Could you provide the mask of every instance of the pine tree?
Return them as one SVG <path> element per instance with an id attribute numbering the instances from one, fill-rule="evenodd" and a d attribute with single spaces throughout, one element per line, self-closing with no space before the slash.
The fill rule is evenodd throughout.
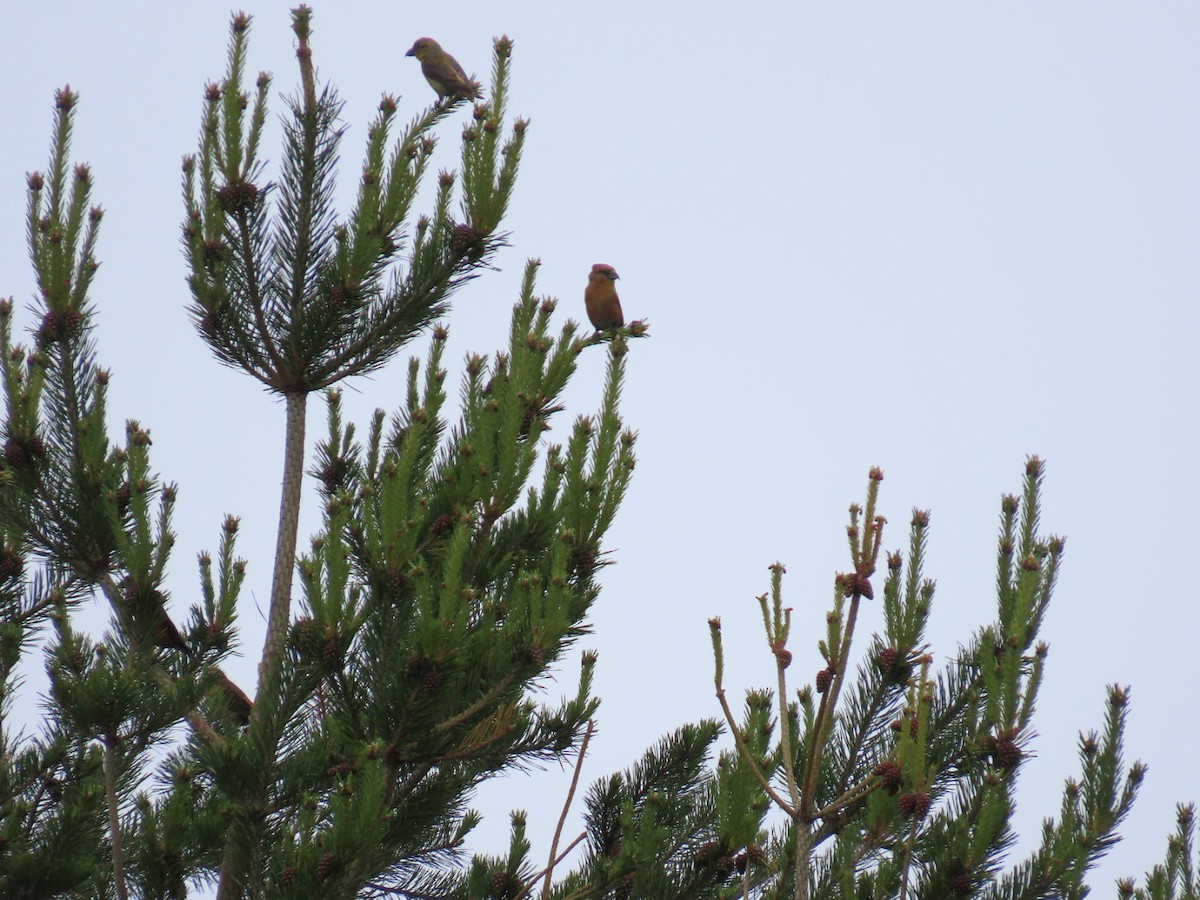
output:
<path id="1" fill-rule="evenodd" d="M 939 673 L 924 637 L 935 586 L 922 573 L 930 514 L 917 509 L 911 518 L 907 557 L 890 552 L 874 618 L 883 622 L 849 665 L 860 620 L 876 601 L 875 581 L 886 521 L 876 510 L 882 471 L 872 470 L 865 504 L 851 506 L 848 528 L 851 568 L 837 576 L 819 651 L 826 665 L 794 695 L 787 689 L 791 611 L 782 605 L 782 565 L 773 565 L 770 593 L 759 598 L 768 644 L 778 671 L 777 690 L 755 696 L 775 708 L 780 734 L 766 750 L 752 746 L 732 717 L 723 686 L 720 620 L 712 620 L 718 699 L 737 738 L 739 763 L 750 767 L 760 790 L 784 813 L 783 824 L 764 835 L 774 870 L 752 880 L 766 897 L 1083 897 L 1088 869 L 1118 840 L 1117 828 L 1130 809 L 1146 769 L 1140 762 L 1124 767 L 1121 752 L 1129 690 L 1109 687 L 1104 729 L 1080 738 L 1080 775 L 1066 782 L 1059 818 L 1044 823 L 1041 846 L 1024 861 L 1006 858 L 1015 837 L 1010 823 L 1017 780 L 1033 736 L 1032 720 L 1048 647 L 1037 639 L 1061 564 L 1065 540 L 1039 533 L 1042 461 L 1034 456 L 1027 462 L 1023 494 L 1003 497 L 997 565 L 997 617 L 955 651 Z"/>
<path id="2" fill-rule="evenodd" d="M 550 896 L 563 900 L 587 897 L 685 897 L 844 900 L 848 898 L 1081 898 L 1088 895 L 1087 871 L 1113 846 L 1145 773 L 1145 765 L 1122 763 L 1129 689 L 1109 687 L 1102 729 L 1079 736 L 1080 774 L 1066 781 L 1059 817 L 1044 823 L 1040 846 L 1024 860 L 1009 859 L 1016 836 L 1010 825 L 1018 776 L 1033 741 L 1032 720 L 1048 647 L 1037 638 L 1058 574 L 1066 541 L 1039 532 L 1043 461 L 1033 456 L 1027 461 L 1023 491 L 1002 499 L 997 565 L 996 617 L 951 654 L 939 672 L 924 636 L 936 586 L 923 572 L 931 513 L 915 509 L 910 522 L 907 553 L 882 553 L 885 519 L 877 510 L 882 471 L 871 470 L 865 503 L 852 505 L 847 530 L 851 566 L 836 577 L 818 649 L 825 665 L 798 689 L 790 686 L 792 611 L 783 602 L 783 564 L 771 565 L 770 591 L 757 598 L 769 653 L 778 674 L 773 688 L 748 690 L 740 716 L 734 712 L 724 686 L 722 620 L 711 619 L 717 701 L 734 745 L 716 753 L 717 723 L 682 730 L 629 772 L 598 783 L 587 797 L 586 857 Z M 1149 873 L 1145 890 L 1122 881 L 1119 896 L 1147 900 L 1194 898 L 1194 808 L 1180 807 L 1178 832 L 1169 843 L 1167 863 Z M 880 621 L 882 628 L 863 639 L 865 621 Z M 877 591 L 877 567 L 882 554 L 887 568 Z"/>
<path id="3" fill-rule="evenodd" d="M 635 437 L 619 417 L 629 340 L 645 335 L 643 323 L 586 338 L 570 319 L 554 330 L 555 300 L 536 295 L 536 261 L 526 266 L 506 348 L 466 358 L 457 413 L 448 409 L 445 321 L 455 289 L 484 272 L 507 238 L 501 228 L 518 170 L 527 123 L 506 118 L 511 40 L 498 38 L 486 101 L 442 100 L 399 129 L 397 101 L 385 96 L 369 129 L 356 203 L 344 217 L 333 207 L 342 105 L 315 77 L 310 10 L 293 10 L 301 88 L 287 104 L 282 164 L 273 182 L 260 155 L 271 78 L 245 79 L 250 17 L 234 15 L 226 74 L 206 89 L 199 150 L 185 161 L 183 244 L 195 328 L 220 362 L 246 373 L 285 402 L 284 474 L 267 635 L 253 692 L 232 682 L 221 666 L 239 647 L 238 608 L 248 563 L 237 556 L 238 517 L 224 519 L 216 552 L 199 554 L 198 588 L 184 623 L 174 618 L 167 584 L 177 488 L 152 468 L 150 429 L 133 420 L 114 439 L 104 402 L 110 374 L 98 361 L 91 294 L 102 209 L 92 204 L 92 172 L 69 157 L 76 94 L 58 91 L 50 166 L 29 176 L 28 239 L 39 293 L 29 346 L 13 343 L 13 302 L 0 302 L 6 404 L 0 483 L 0 894 L 16 897 L 178 898 L 207 883 L 223 897 L 686 898 L 1083 897 L 1088 869 L 1114 842 L 1145 768 L 1121 761 L 1128 689 L 1110 687 L 1104 728 L 1080 738 L 1081 775 L 1066 783 L 1061 811 L 1030 858 L 1012 862 L 1010 816 L 1047 651 L 1038 638 L 1065 544 L 1039 531 L 1041 460 L 1028 460 L 1023 493 L 1002 499 L 995 621 L 940 658 L 924 639 L 935 586 L 923 573 L 929 513 L 913 513 L 907 552 L 882 555 L 885 520 L 877 511 L 881 472 L 872 471 L 865 505 L 850 508 L 850 568 L 836 578 L 813 686 L 789 687 L 791 610 L 784 607 L 780 563 L 759 603 L 777 684 L 749 691 L 738 714 L 725 693 L 720 619 L 712 620 L 718 718 L 678 728 L 626 770 L 596 780 L 583 797 L 585 831 L 568 840 L 563 827 L 580 782 L 599 700 L 590 693 L 596 656 L 584 652 L 576 691 L 557 706 L 531 699 L 586 628 L 607 559 L 603 541 L 631 481 Z M 545 862 L 535 862 L 525 814 L 514 812 L 508 854 L 467 856 L 467 837 L 480 818 L 468 805 L 479 783 L 515 768 L 575 758 L 575 775 Z M 379 369 L 420 335 L 430 336 L 426 359 L 409 361 L 405 402 L 390 415 L 378 410 L 361 435 L 343 416 L 338 384 Z M 1195 897 L 1193 808 L 1182 806 L 1164 865 L 1118 892 L 1136 900 Z M 583 351 L 608 354 L 598 412 L 576 417 L 562 445 L 544 442 Z M 328 428 L 307 471 L 317 482 L 323 523 L 304 552 L 297 553 L 308 395 L 323 391 Z M 20 663 L 46 633 L 50 691 L 40 729 L 11 721 Z M 430 214 L 412 217 L 436 151 L 433 127 L 469 109 L 459 171 L 437 174 Z M 93 596 L 108 601 L 110 624 L 99 638 L 78 628 L 78 606 Z"/>
<path id="4" fill-rule="evenodd" d="M 467 360 L 457 419 L 446 411 L 445 318 L 454 290 L 483 271 L 507 238 L 500 229 L 517 174 L 527 123 L 505 119 L 512 41 L 497 39 L 489 98 L 468 108 L 460 171 L 438 174 L 429 215 L 411 214 L 435 153 L 434 126 L 464 110 L 456 99 L 440 102 L 397 129 L 397 102 L 385 96 L 370 127 L 356 203 L 347 216 L 334 209 L 334 177 L 342 134 L 338 96 L 315 79 L 308 8 L 292 12 L 301 84 L 284 117 L 284 153 L 277 180 L 269 181 L 259 152 L 271 82 L 266 74 L 246 85 L 249 16 L 233 16 L 227 73 L 206 89 L 198 152 L 185 160 L 183 241 L 194 325 L 220 361 L 252 376 L 287 405 L 283 487 L 267 635 L 253 697 L 223 675 L 221 661 L 238 646 L 238 603 L 247 565 L 237 555 L 238 518 L 226 518 L 216 554 L 200 556 L 199 587 L 186 624 L 173 620 L 166 588 L 177 487 L 153 472 L 149 429 L 130 421 L 120 444 L 111 440 L 104 399 L 109 377 L 91 340 L 95 311 L 89 298 L 102 211 L 91 205 L 92 174 L 68 154 L 77 95 L 58 91 L 51 165 L 29 179 L 28 237 L 41 296 L 32 349 L 13 343 L 11 301 L 0 307 L 8 408 L 2 476 L 4 683 L 10 692 L 21 651 L 40 629 L 54 628 L 50 650 L 51 700 L 43 733 L 26 740 L 6 721 L 0 785 L 4 814 L 0 890 L 9 896 L 180 897 L 196 883 L 215 882 L 220 896 L 349 897 L 392 889 L 434 895 L 450 891 L 464 838 L 479 818 L 465 806 L 476 784 L 495 773 L 562 755 L 577 743 L 598 702 L 589 694 L 595 657 L 585 655 L 576 693 L 559 705 L 532 701 L 531 691 L 584 630 L 603 564 L 602 543 L 632 474 L 634 434 L 623 428 L 618 409 L 630 329 L 588 340 L 571 320 L 554 329 L 555 301 L 535 294 L 536 261 L 527 265 L 507 348 Z M 386 365 L 405 344 L 423 333 L 432 335 L 427 359 L 409 365 L 406 403 L 390 417 L 378 411 L 361 441 L 342 417 L 336 384 Z M 325 523 L 305 554 L 296 550 L 308 396 L 326 391 L 329 429 L 312 472 L 319 482 Z M 597 414 L 577 417 L 563 446 L 543 442 L 580 355 L 589 346 L 608 355 L 607 379 Z M 77 604 L 94 594 L 108 599 L 112 623 L 99 641 L 74 627 Z"/>

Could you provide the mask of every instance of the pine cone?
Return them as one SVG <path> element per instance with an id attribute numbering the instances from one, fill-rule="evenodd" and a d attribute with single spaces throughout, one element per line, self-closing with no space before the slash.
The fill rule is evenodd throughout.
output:
<path id="1" fill-rule="evenodd" d="M 457 224 L 451 234 L 449 245 L 451 252 L 458 257 L 469 256 L 473 259 L 477 260 L 483 256 L 483 244 L 482 235 L 471 226 L 467 224 Z"/>
<path id="2" fill-rule="evenodd" d="M 593 573 L 596 567 L 596 555 L 585 548 L 581 547 L 573 548 L 570 563 L 572 573 L 576 578 L 585 577 Z"/>
<path id="3" fill-rule="evenodd" d="M 282 870 L 280 877 L 280 883 L 283 888 L 290 888 L 294 885 L 297 869 L 291 865 Z"/>
<path id="4" fill-rule="evenodd" d="M 11 545 L 5 544 L 0 550 L 0 582 L 11 580 L 19 578 L 23 571 L 23 561 Z"/>
<path id="5" fill-rule="evenodd" d="M 335 873 L 338 867 L 338 862 L 334 852 L 326 852 L 321 858 L 318 863 L 316 873 L 318 881 L 322 883 Z"/>
<path id="6" fill-rule="evenodd" d="M 332 460 L 320 470 L 319 477 L 327 491 L 332 492 L 342 485 L 348 469 L 346 460 L 339 458 Z"/>
<path id="7" fill-rule="evenodd" d="M 636 877 L 634 873 L 629 873 L 618 880 L 614 890 L 614 896 L 615 900 L 628 900 L 633 894 L 636 882 Z"/>
<path id="8" fill-rule="evenodd" d="M 762 866 L 767 864 L 767 853 L 762 847 L 752 844 L 746 847 L 745 854 L 748 862 L 757 866 Z"/>
<path id="9" fill-rule="evenodd" d="M 886 674 L 890 674 L 895 667 L 899 657 L 897 649 L 893 647 L 886 647 L 880 651 L 878 658 L 878 664 L 881 671 Z"/>
<path id="10" fill-rule="evenodd" d="M 993 756 L 996 766 L 1007 773 L 1017 767 L 1023 758 L 1023 752 L 1011 738 L 1003 737 L 997 740 Z"/>
<path id="11" fill-rule="evenodd" d="M 545 655 L 543 647 L 539 643 L 533 642 L 526 646 L 525 651 L 525 656 L 528 661 L 536 666 L 543 666 Z"/>
<path id="12" fill-rule="evenodd" d="M 725 855 L 720 843 L 716 841 L 710 841 L 702 844 L 695 851 L 694 858 L 697 865 L 702 867 L 714 863 Z"/>
<path id="13" fill-rule="evenodd" d="M 45 444 L 38 436 L 34 435 L 29 436 L 19 435 L 6 440 L 4 447 L 4 458 L 15 468 L 21 468 L 27 466 L 31 463 L 44 457 L 46 453 Z"/>
<path id="14" fill-rule="evenodd" d="M 881 777 L 882 786 L 892 795 L 898 792 L 903 783 L 903 769 L 896 763 L 890 760 L 879 763 L 872 772 Z"/>
<path id="15" fill-rule="evenodd" d="M 514 888 L 513 879 L 507 871 L 500 870 L 493 874 L 490 881 L 490 889 L 493 896 L 497 898 L 509 898 L 514 895 L 513 886 Z"/>
<path id="16" fill-rule="evenodd" d="M 341 654 L 337 632 L 331 626 L 327 626 L 321 649 L 322 657 L 326 663 L 331 665 L 335 664 L 339 661 Z"/>
<path id="17" fill-rule="evenodd" d="M 831 669 L 826 668 L 819 671 L 816 676 L 816 689 L 818 693 L 825 693 L 831 685 L 834 673 Z"/>
<path id="18" fill-rule="evenodd" d="M 424 673 L 422 677 L 422 685 L 429 694 L 436 693 L 442 683 L 442 677 L 436 665 L 432 664 Z"/>
<path id="19" fill-rule="evenodd" d="M 398 563 L 390 563 L 387 568 L 387 577 L 388 585 L 392 592 L 399 594 L 403 589 L 407 583 L 407 577 Z"/>
<path id="20" fill-rule="evenodd" d="M 132 486 L 128 481 L 124 481 L 117 489 L 114 497 L 119 514 L 123 516 L 128 510 L 132 494 Z"/>
<path id="21" fill-rule="evenodd" d="M 899 803 L 900 813 L 906 818 L 913 818 L 919 821 L 927 814 L 931 804 L 931 799 L 927 793 L 910 793 L 901 796 Z"/>
<path id="22" fill-rule="evenodd" d="M 951 888 L 957 898 L 967 896 L 973 891 L 973 884 L 970 875 L 966 873 L 961 873 L 952 879 L 951 884 Z"/>
<path id="23" fill-rule="evenodd" d="M 258 203 L 259 191 L 255 185 L 247 181 L 239 180 L 227 184 L 218 189 L 217 198 L 226 212 L 235 213 L 252 209 Z"/>

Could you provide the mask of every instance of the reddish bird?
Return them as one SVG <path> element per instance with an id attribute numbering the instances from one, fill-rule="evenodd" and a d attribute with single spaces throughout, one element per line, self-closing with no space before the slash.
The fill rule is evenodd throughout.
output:
<path id="1" fill-rule="evenodd" d="M 468 77 L 459 63 L 441 47 L 437 41 L 429 37 L 422 37 L 417 40 L 405 56 L 415 57 L 420 61 L 423 75 L 439 97 L 439 101 L 446 98 L 475 100 L 482 97 L 480 85 Z"/>
<path id="2" fill-rule="evenodd" d="M 602 331 L 618 328 L 624 325 L 623 311 L 614 285 L 619 276 L 613 267 L 607 264 L 597 263 L 592 266 L 584 296 L 587 313 L 590 321 L 597 330 Z"/>

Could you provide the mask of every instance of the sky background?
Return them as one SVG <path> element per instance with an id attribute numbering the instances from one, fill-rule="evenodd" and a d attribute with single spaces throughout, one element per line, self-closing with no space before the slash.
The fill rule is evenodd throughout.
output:
<path id="1" fill-rule="evenodd" d="M 1200 618 L 1191 584 L 1199 541 L 1200 466 L 1196 465 L 1200 262 L 1200 5 L 1178 2 L 817 4 L 768 3 L 402 4 L 349 0 L 316 4 L 313 45 L 319 76 L 336 84 L 344 101 L 343 210 L 351 203 L 366 127 L 383 92 L 401 95 L 402 122 L 433 100 L 416 61 L 402 55 L 416 37 L 431 35 L 487 82 L 493 35 L 515 38 L 510 110 L 533 120 L 498 270 L 461 290 L 450 316 L 450 362 L 503 346 L 525 258 L 540 257 L 539 291 L 562 298 L 559 316 L 583 318 L 582 291 L 592 262 L 615 265 L 627 318 L 649 318 L 652 339 L 633 343 L 622 414 L 640 434 L 636 477 L 607 543 L 614 552 L 585 646 L 599 651 L 600 723 L 583 781 L 629 765 L 666 730 L 717 714 L 706 619 L 723 617 L 730 691 L 767 684 L 774 674 L 755 603 L 774 560 L 786 562 L 785 601 L 795 607 L 795 677 L 812 677 L 835 572 L 849 568 L 844 532 L 847 505 L 862 498 L 870 466 L 882 466 L 887 549 L 906 547 L 911 508 L 933 512 L 927 574 L 938 582 L 928 640 L 938 665 L 994 613 L 994 561 L 1001 495 L 1019 490 L 1027 454 L 1047 460 L 1043 530 L 1067 536 L 1064 570 L 1041 636 L 1051 645 L 1031 758 L 1021 771 L 1017 825 L 1029 850 L 1044 816 L 1058 814 L 1063 778 L 1075 773 L 1078 732 L 1102 726 L 1106 684 L 1132 686 L 1126 758 L 1146 761 L 1150 770 L 1120 843 L 1092 878 L 1098 897 L 1162 860 L 1177 801 L 1200 801 L 1195 755 L 1200 726 L 1193 689 Z M 110 411 L 115 434 L 129 417 L 151 428 L 155 468 L 180 485 L 172 588 L 179 617 L 195 589 L 195 553 L 216 547 L 223 515 L 242 516 L 241 553 L 251 561 L 241 616 L 248 658 L 229 673 L 251 687 L 268 593 L 282 456 L 283 407 L 247 377 L 219 366 L 190 329 L 180 243 L 180 157 L 196 148 L 203 84 L 224 74 L 229 6 L 200 0 L 185 4 L 51 2 L 5 5 L 0 13 L 0 295 L 14 295 L 25 326 L 34 285 L 24 241 L 25 172 L 46 166 L 54 89 L 68 83 L 81 94 L 73 158 L 92 163 L 96 199 L 106 207 L 94 293 L 100 361 L 113 370 Z M 481 793 L 480 849 L 499 849 L 512 806 L 528 806 L 535 846 L 547 847 L 568 778 L 555 770 L 512 778 Z M 265 156 L 277 161 L 279 97 L 298 83 L 286 2 L 255 3 L 249 69 L 276 73 Z M 403 400 L 404 353 L 386 371 L 346 384 L 349 412 L 364 426 L 372 409 Z M 589 352 L 568 394 L 570 416 L 599 405 L 604 358 Z M 455 167 L 463 112 L 439 126 L 441 167 Z M 309 438 L 324 432 L 324 404 L 311 401 Z M 319 521 L 310 484 L 302 533 Z M 563 671 L 562 693 L 574 690 L 575 659 Z M 860 628 L 880 627 L 878 609 L 868 606 Z M 44 687 L 38 661 L 27 687 Z"/>

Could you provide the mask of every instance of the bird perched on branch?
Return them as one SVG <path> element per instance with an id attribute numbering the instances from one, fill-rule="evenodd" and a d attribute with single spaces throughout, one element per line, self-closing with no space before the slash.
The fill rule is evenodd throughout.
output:
<path id="1" fill-rule="evenodd" d="M 468 77 L 459 63 L 441 47 L 437 41 L 429 37 L 420 37 L 405 55 L 415 57 L 420 61 L 423 75 L 442 101 L 447 98 L 474 100 L 483 97 L 479 83 Z"/>
<path id="2" fill-rule="evenodd" d="M 615 281 L 620 277 L 613 267 L 607 264 L 597 263 L 592 266 L 584 296 L 587 313 L 590 321 L 597 330 L 602 331 L 618 328 L 624 325 L 623 313 L 615 287 Z"/>

